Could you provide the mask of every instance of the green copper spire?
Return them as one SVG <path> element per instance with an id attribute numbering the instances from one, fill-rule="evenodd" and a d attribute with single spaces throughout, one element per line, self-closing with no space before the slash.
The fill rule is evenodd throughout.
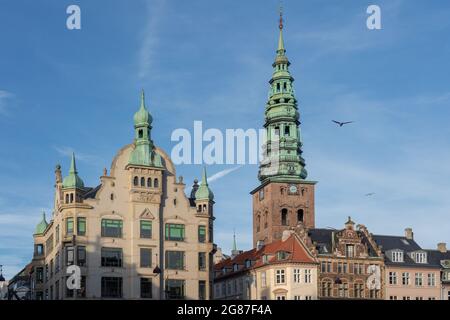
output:
<path id="1" fill-rule="evenodd" d="M 44 233 L 48 225 L 47 221 L 46 220 L 45 212 L 43 211 L 42 215 L 42 219 L 41 220 L 38 224 L 35 229 L 35 234 L 40 234 Z"/>
<path id="2" fill-rule="evenodd" d="M 198 189 L 195 194 L 196 201 L 197 200 L 208 200 L 212 201 L 214 199 L 214 195 L 210 188 L 209 188 L 207 180 L 206 168 L 204 166 L 203 170 L 201 183 Z"/>
<path id="3" fill-rule="evenodd" d="M 76 167 L 75 155 L 76 154 L 72 153 L 71 164 L 69 171 L 69 175 L 63 179 L 63 188 L 84 188 L 84 183 L 82 179 L 78 176 L 78 173 Z"/>
<path id="4" fill-rule="evenodd" d="M 162 167 L 161 158 L 159 155 L 154 152 L 154 145 L 151 139 L 151 132 L 152 126 L 151 126 L 153 119 L 149 112 L 147 110 L 145 103 L 145 95 L 142 89 L 141 97 L 140 106 L 139 110 L 135 113 L 134 118 L 135 138 L 134 143 L 135 147 L 130 156 L 129 164 L 136 165 L 147 166 Z"/>
<path id="5" fill-rule="evenodd" d="M 236 238 L 235 229 L 233 232 L 233 245 L 232 250 L 235 251 L 237 250 Z"/>
<path id="6" fill-rule="evenodd" d="M 268 100 L 265 111 L 265 124 L 267 140 L 264 146 L 265 156 L 261 162 L 258 178 L 262 181 L 291 181 L 293 182 L 303 180 L 307 177 L 307 173 L 305 169 L 305 162 L 302 156 L 302 140 L 299 125 L 300 125 L 298 108 L 293 85 L 294 79 L 291 75 L 289 69 L 290 63 L 286 55 L 286 51 L 283 38 L 283 30 L 284 26 L 282 13 L 280 12 L 279 30 L 280 30 L 277 50 L 275 60 L 273 64 L 273 74 L 271 80 L 269 81 L 270 87 Z"/>

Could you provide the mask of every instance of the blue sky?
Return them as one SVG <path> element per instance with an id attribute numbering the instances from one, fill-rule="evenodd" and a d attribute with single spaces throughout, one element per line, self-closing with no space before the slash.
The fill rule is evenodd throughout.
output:
<path id="1" fill-rule="evenodd" d="M 87 185 L 97 186 L 103 167 L 108 167 L 116 152 L 133 139 L 132 117 L 139 104 L 139 91 L 145 88 L 148 106 L 154 118 L 152 133 L 155 143 L 169 152 L 175 143 L 170 141 L 171 132 L 177 128 L 192 129 L 194 120 L 202 120 L 205 128 L 261 128 L 278 35 L 277 22 L 278 1 L 137 0 L 133 1 L 33 1 L 1 1 L 0 21 L 0 261 L 8 279 L 31 259 L 33 230 L 43 209 L 51 213 L 55 164 L 61 163 L 64 173 L 68 171 L 70 150 L 77 152 L 79 173 Z M 305 157 L 310 180 L 318 180 L 316 198 L 316 224 L 320 227 L 341 227 L 349 214 L 358 223 L 365 224 L 372 233 L 402 235 L 405 227 L 412 227 L 416 238 L 423 247 L 434 248 L 437 242 L 450 242 L 450 138 L 450 65 L 449 60 L 450 4 L 446 1 L 284 0 L 285 22 L 285 42 L 300 106 Z M 251 190 L 258 185 L 256 165 L 246 165 L 211 183 L 216 199 L 216 242 L 228 252 L 235 227 L 240 249 L 251 247 Z M 370 31 L 366 28 L 366 8 L 371 4 L 380 5 L 382 12 L 382 30 Z M 81 7 L 82 30 L 66 30 L 66 7 L 74 3 Z M 177 169 L 189 186 L 200 175 L 201 165 L 180 165 Z M 357 121 L 350 126 L 339 128 L 331 123 L 331 119 Z M 215 165 L 207 167 L 210 175 L 236 166 Z M 374 197 L 364 197 L 368 192 L 375 192 Z"/>

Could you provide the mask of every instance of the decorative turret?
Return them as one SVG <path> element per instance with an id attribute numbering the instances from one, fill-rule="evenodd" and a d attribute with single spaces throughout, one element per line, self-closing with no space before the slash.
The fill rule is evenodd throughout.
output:
<path id="1" fill-rule="evenodd" d="M 129 164 L 132 165 L 162 167 L 161 157 L 154 151 L 155 147 L 151 138 L 151 131 L 153 118 L 147 110 L 145 104 L 145 95 L 143 90 L 141 96 L 141 102 L 139 110 L 135 113 L 134 118 L 135 138 L 134 143 L 135 147 L 130 156 Z"/>
<path id="2" fill-rule="evenodd" d="M 76 167 L 75 155 L 76 154 L 72 153 L 71 166 L 70 165 L 69 175 L 64 178 L 63 181 L 63 189 L 76 188 L 80 189 L 84 188 L 84 183 L 82 179 L 78 176 L 78 173 Z"/>
<path id="3" fill-rule="evenodd" d="M 212 217 L 212 212 L 214 201 L 214 195 L 210 188 L 209 188 L 207 180 L 206 168 L 203 168 L 202 179 L 201 183 L 196 192 L 195 193 L 195 201 L 197 208 L 197 212 L 204 214 L 208 214 Z"/>
<path id="4" fill-rule="evenodd" d="M 294 79 L 289 72 L 290 63 L 286 55 L 283 37 L 283 22 L 282 13 L 280 12 L 278 47 L 277 48 L 275 61 L 272 65 L 274 69 L 272 77 L 269 82 L 270 86 L 268 102 L 266 106 L 265 115 L 265 125 L 267 136 L 267 140 L 264 146 L 264 150 L 265 158 L 261 162 L 259 174 L 260 181 L 284 181 L 299 182 L 307 178 L 307 173 L 305 169 L 305 162 L 302 156 L 302 142 L 300 130 L 299 114 L 293 86 Z"/>
<path id="5" fill-rule="evenodd" d="M 196 200 L 206 200 L 213 201 L 214 197 L 214 195 L 210 188 L 209 188 L 207 180 L 206 168 L 203 168 L 202 179 L 201 183 L 196 192 L 195 195 Z"/>
<path id="6" fill-rule="evenodd" d="M 38 235 L 43 234 L 47 228 L 48 224 L 46 220 L 45 212 L 42 213 L 42 218 L 40 222 L 38 224 L 35 229 L 35 234 Z"/>

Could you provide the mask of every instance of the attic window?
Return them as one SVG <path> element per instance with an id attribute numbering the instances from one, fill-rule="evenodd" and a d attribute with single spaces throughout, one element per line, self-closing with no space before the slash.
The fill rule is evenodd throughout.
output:
<path id="1" fill-rule="evenodd" d="M 262 257 L 262 261 L 264 264 L 268 263 L 269 259 L 268 255 L 263 255 Z"/>
<path id="2" fill-rule="evenodd" d="M 288 253 L 285 251 L 278 251 L 277 254 L 277 259 L 279 260 L 283 260 L 287 259 Z"/>
<path id="3" fill-rule="evenodd" d="M 427 257 L 425 252 L 417 252 L 415 255 L 415 262 L 418 263 L 427 263 Z"/>
<path id="4" fill-rule="evenodd" d="M 392 261 L 395 262 L 402 262 L 404 261 L 403 252 L 401 251 L 396 251 L 392 252 Z"/>
<path id="5" fill-rule="evenodd" d="M 251 260 L 247 260 L 249 259 L 245 260 L 245 266 L 246 268 L 250 268 L 251 266 Z"/>
<path id="6" fill-rule="evenodd" d="M 233 270 L 234 272 L 238 271 L 238 264 L 233 264 Z"/>

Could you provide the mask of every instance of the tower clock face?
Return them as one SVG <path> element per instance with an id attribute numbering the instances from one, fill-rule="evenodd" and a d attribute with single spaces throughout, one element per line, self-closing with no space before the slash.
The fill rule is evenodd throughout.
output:
<path id="1" fill-rule="evenodd" d="M 290 185 L 289 190 L 290 193 L 297 193 L 297 186 L 295 185 Z"/>

